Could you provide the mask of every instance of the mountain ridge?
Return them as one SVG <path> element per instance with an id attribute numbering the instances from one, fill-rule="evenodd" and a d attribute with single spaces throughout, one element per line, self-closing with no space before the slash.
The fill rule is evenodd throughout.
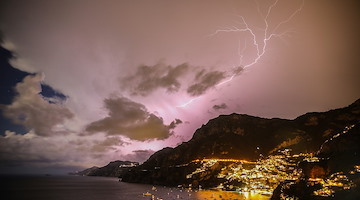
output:
<path id="1" fill-rule="evenodd" d="M 93 166 L 93 167 L 77 172 L 70 173 L 70 175 L 89 176 L 96 176 L 115 177 L 121 177 L 125 173 L 131 168 L 136 166 L 140 164 L 137 162 L 126 161 L 116 160 L 117 161 L 112 161 L 110 162 L 106 165 L 102 167 Z"/>
<path id="2" fill-rule="evenodd" d="M 324 112 L 310 112 L 293 119 L 286 119 L 274 118 L 270 119 L 247 115 L 234 113 L 229 115 L 222 115 L 209 121 L 196 130 L 192 138 L 188 141 L 181 144 L 174 148 L 167 147 L 153 154 L 147 161 L 124 174 L 123 181 L 128 182 L 134 182 L 164 185 L 173 185 L 182 184 L 186 179 L 184 178 L 189 171 L 193 170 L 194 166 L 177 170 L 173 167 L 186 165 L 197 159 L 211 158 L 226 159 L 240 159 L 252 161 L 270 155 L 279 150 L 290 148 L 296 153 L 303 152 L 316 152 L 325 141 L 344 129 L 347 126 L 360 122 L 360 98 L 353 103 L 346 107 L 334 109 Z M 169 174 L 169 172 L 174 173 L 174 178 L 171 174 L 164 178 L 164 174 Z"/>

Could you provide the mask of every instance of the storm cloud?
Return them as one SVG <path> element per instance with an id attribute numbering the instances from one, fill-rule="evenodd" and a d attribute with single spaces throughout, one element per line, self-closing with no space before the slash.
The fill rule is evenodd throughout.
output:
<path id="1" fill-rule="evenodd" d="M 152 92 L 156 90 L 161 88 L 165 89 L 168 93 L 177 92 L 181 86 L 179 79 L 180 77 L 184 76 L 189 69 L 189 65 L 185 63 L 175 66 L 167 65 L 159 63 L 153 66 L 143 65 L 138 67 L 136 72 L 132 75 L 126 77 L 121 80 L 121 82 L 124 87 L 129 89 L 132 95 L 136 95 L 147 96 Z"/>
<path id="2" fill-rule="evenodd" d="M 133 75 L 127 76 L 121 80 L 122 88 L 129 91 L 131 95 L 147 96 L 153 92 L 159 89 L 165 89 L 169 93 L 178 92 L 183 84 L 190 81 L 183 79 L 194 72 L 193 82 L 187 87 L 186 91 L 189 95 L 194 96 L 199 96 L 205 94 L 209 89 L 213 87 L 226 77 L 225 72 L 214 70 L 216 71 L 208 71 L 203 67 L 198 67 L 192 66 L 186 63 L 181 64 L 176 66 L 166 65 L 162 63 L 157 64 L 152 66 L 148 65 L 142 65 L 138 66 L 137 71 Z M 234 75 L 239 75 L 243 68 L 238 66 L 233 72 Z"/>
<path id="3" fill-rule="evenodd" d="M 129 160 L 138 162 L 142 162 L 146 160 L 154 153 L 155 153 L 155 151 L 148 149 L 150 150 L 135 150 L 131 152 L 133 153 L 125 155 L 124 158 L 125 160 Z"/>
<path id="4" fill-rule="evenodd" d="M 218 110 L 225 109 L 228 107 L 225 103 L 221 103 L 223 104 L 215 105 L 212 107 L 214 110 Z"/>
<path id="5" fill-rule="evenodd" d="M 192 96 L 199 96 L 203 94 L 208 90 L 218 84 L 222 80 L 226 77 L 225 74 L 225 72 L 218 71 L 214 71 L 206 72 L 206 70 L 202 70 L 196 74 L 195 77 L 195 83 L 194 83 L 187 88 L 187 93 Z"/>
<path id="6" fill-rule="evenodd" d="M 91 123 L 87 126 L 86 130 L 91 133 L 96 132 L 104 132 L 110 135 L 122 135 L 127 137 L 133 140 L 137 140 L 142 141 L 154 139 L 159 139 L 159 140 L 168 138 L 172 133 L 171 129 L 175 128 L 176 124 L 181 122 L 177 120 L 169 125 L 165 125 L 162 118 L 155 115 L 155 114 L 148 112 L 145 106 L 141 104 L 124 97 L 118 97 L 116 98 L 109 98 L 104 100 L 105 106 L 108 111 L 108 117 L 99 120 Z"/>
<path id="7" fill-rule="evenodd" d="M 111 136 L 106 138 L 102 140 L 95 140 L 93 143 L 93 147 L 92 145 L 91 151 L 100 152 L 106 152 L 109 150 L 116 150 L 116 147 L 121 146 L 127 143 L 121 140 L 121 138 L 115 136 Z"/>

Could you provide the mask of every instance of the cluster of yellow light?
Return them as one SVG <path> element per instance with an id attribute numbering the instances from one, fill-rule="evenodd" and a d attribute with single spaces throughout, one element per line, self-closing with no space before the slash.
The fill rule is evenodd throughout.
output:
<path id="1" fill-rule="evenodd" d="M 334 194 L 336 189 L 341 189 L 345 190 L 350 189 L 356 185 L 350 180 L 348 178 L 343 172 L 338 172 L 333 174 L 326 179 L 319 178 L 313 179 L 315 178 L 310 178 L 309 181 L 310 182 L 321 184 L 322 188 L 318 190 L 314 191 L 314 195 L 318 196 L 322 196 L 326 197 L 330 196 Z"/>
<path id="2" fill-rule="evenodd" d="M 201 163 L 202 165 L 193 172 L 192 173 L 187 175 L 186 177 L 189 179 L 190 177 L 191 179 L 193 175 L 203 172 L 207 170 L 215 164 L 215 163 L 220 162 L 231 162 L 241 164 L 245 163 L 246 164 L 256 164 L 256 162 L 249 161 L 245 160 L 233 159 L 224 159 L 214 158 L 208 159 L 204 158 L 206 159 L 198 159 L 191 161 L 197 163 Z"/>
<path id="3" fill-rule="evenodd" d="M 119 168 L 123 168 L 130 167 L 138 166 L 138 163 L 132 163 L 128 164 L 125 164 L 119 165 Z"/>
<path id="4" fill-rule="evenodd" d="M 249 166 L 247 165 L 238 166 L 227 169 L 223 169 L 219 176 L 219 177 L 223 177 L 230 181 L 236 180 L 246 185 L 246 187 L 241 188 L 240 191 L 255 191 L 267 194 L 272 192 L 277 186 L 281 181 L 288 180 L 294 180 L 300 177 L 301 173 L 296 168 L 296 162 L 289 155 L 287 151 L 281 153 L 283 154 L 270 156 L 265 159 L 258 160 L 254 166 L 249 168 Z"/>
<path id="5" fill-rule="evenodd" d="M 217 187 L 219 189 L 234 190 L 244 193 L 248 192 L 264 194 L 271 194 L 278 185 L 285 180 L 290 182 L 284 185 L 286 189 L 302 176 L 301 168 L 300 170 L 297 165 L 300 161 L 315 162 L 319 162 L 320 158 L 316 157 L 313 153 L 308 153 L 292 154 L 290 149 L 284 149 L 286 150 L 278 151 L 278 155 L 271 155 L 265 158 L 262 158 L 256 161 L 251 161 L 236 159 L 228 159 L 212 158 L 198 159 L 191 161 L 193 162 L 202 164 L 196 170 L 187 176 L 187 178 L 192 178 L 194 174 L 205 172 L 211 168 L 216 162 L 227 162 L 216 177 L 226 180 Z M 317 184 L 322 185 L 320 189 L 313 192 L 313 194 L 317 196 L 331 196 L 338 190 L 350 189 L 355 186 L 342 171 L 334 174 L 325 179 L 319 178 L 311 178 L 307 180 L 309 184 L 313 185 Z M 348 127 L 342 132 L 333 136 L 330 140 L 345 134 L 355 126 L 353 125 Z M 360 165 L 356 165 L 353 170 L 349 172 L 351 174 L 360 173 Z M 282 191 L 280 195 L 282 199 L 291 199 L 291 197 L 287 196 Z"/>
<path id="6" fill-rule="evenodd" d="M 221 184 L 216 188 L 221 189 L 227 189 L 236 190 L 242 192 L 255 192 L 263 194 L 271 194 L 280 182 L 286 180 L 295 180 L 300 177 L 301 173 L 296 167 L 297 162 L 307 157 L 311 157 L 313 154 L 299 154 L 292 156 L 290 150 L 286 149 L 287 150 L 280 151 L 278 155 L 273 155 L 266 158 L 257 160 L 256 162 L 252 161 L 233 159 L 218 159 L 214 158 L 208 159 L 200 159 L 192 161 L 194 162 L 200 162 L 202 165 L 186 177 L 191 178 L 195 174 L 203 172 L 207 170 L 217 162 L 231 162 L 230 164 L 225 166 L 217 176 L 218 178 L 222 178 L 228 180 L 223 184 Z M 242 183 L 243 187 L 235 186 L 230 183 L 234 181 Z"/>
<path id="7" fill-rule="evenodd" d="M 206 171 L 211 167 L 217 162 L 219 161 L 212 159 L 205 159 L 207 160 L 197 161 L 202 163 L 202 165 L 193 172 L 192 173 L 187 175 L 186 178 L 192 178 L 193 175 Z M 198 162 L 196 161 L 191 161 L 194 162 Z"/>
<path id="8" fill-rule="evenodd" d="M 334 135 L 329 139 L 324 142 L 321 146 L 319 151 L 321 151 L 324 145 L 325 144 L 340 136 L 341 135 L 348 133 L 354 126 L 355 128 L 355 124 L 352 125 L 344 127 L 346 128 L 342 131 L 343 132 L 338 133 L 335 135 Z"/>
<path id="9" fill-rule="evenodd" d="M 360 173 L 360 165 L 356 165 L 355 167 L 354 165 L 354 172 Z"/>
<path id="10" fill-rule="evenodd" d="M 305 161 L 310 162 L 318 162 L 321 160 L 317 157 L 307 157 L 303 160 Z"/>
<path id="11" fill-rule="evenodd" d="M 281 194 L 280 197 L 281 200 L 297 200 L 300 199 L 294 196 L 288 196 Z"/>
<path id="12" fill-rule="evenodd" d="M 324 187 L 320 189 L 313 192 L 314 195 L 319 196 L 328 197 L 332 195 L 335 191 L 327 187 Z"/>
<path id="13" fill-rule="evenodd" d="M 249 161 L 245 160 L 233 159 L 228 159 L 212 158 L 208 159 L 204 158 L 206 159 L 198 159 L 191 161 L 194 162 L 210 162 L 208 161 L 213 162 L 230 162 L 241 163 L 256 164 L 256 162 Z"/>
<path id="14" fill-rule="evenodd" d="M 314 195 L 318 196 L 322 196 L 326 197 L 331 196 L 335 193 L 335 191 L 340 189 L 345 190 L 355 187 L 355 184 L 350 180 L 348 178 L 343 172 L 338 172 L 329 176 L 329 178 L 325 179 L 318 178 L 316 179 L 309 179 L 310 182 L 321 184 L 322 188 L 318 190 L 314 191 Z M 329 139 L 324 142 L 324 144 L 340 136 L 341 135 L 346 134 L 356 125 L 352 125 L 345 127 L 345 129 L 341 132 L 333 136 Z M 355 165 L 353 170 L 352 170 L 348 173 L 352 174 L 359 173 L 360 171 L 360 165 Z M 323 147 L 323 144 L 320 149 L 320 151 Z"/>

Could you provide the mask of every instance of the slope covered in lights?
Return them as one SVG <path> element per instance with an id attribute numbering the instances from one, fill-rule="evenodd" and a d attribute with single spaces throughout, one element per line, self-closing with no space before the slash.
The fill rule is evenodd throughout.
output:
<path id="1" fill-rule="evenodd" d="M 219 164 L 228 162 L 237 163 L 237 160 L 246 160 L 248 166 L 253 162 L 263 162 L 272 161 L 273 156 L 285 149 L 292 149 L 292 155 L 303 155 L 303 157 L 308 157 L 317 152 L 322 144 L 326 141 L 334 137 L 346 127 L 360 122 L 360 100 L 358 100 L 347 107 L 320 113 L 308 113 L 293 120 L 277 119 L 267 119 L 239 114 L 223 115 L 211 120 L 196 131 L 190 141 L 183 143 L 175 148 L 166 148 L 155 153 L 143 164 L 133 169 L 123 177 L 123 181 L 165 185 L 176 185 L 188 183 L 187 176 L 203 166 L 204 163 L 213 162 L 210 160 L 220 160 L 215 165 L 208 166 L 210 170 L 203 177 L 207 182 L 211 182 L 213 177 L 217 181 L 216 175 L 227 165 Z M 212 183 L 208 186 L 212 186 L 216 183 Z"/>

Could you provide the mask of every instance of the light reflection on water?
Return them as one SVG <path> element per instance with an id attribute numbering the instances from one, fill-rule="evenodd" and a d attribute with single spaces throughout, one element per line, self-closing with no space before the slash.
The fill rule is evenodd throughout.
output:
<path id="1" fill-rule="evenodd" d="M 191 191 L 188 189 L 172 188 L 161 186 L 152 187 L 152 185 L 138 184 L 119 182 L 117 178 L 91 177 L 61 176 L 60 177 L 54 176 L 47 177 L 43 176 L 4 176 L 6 177 L 0 176 L 0 193 L 3 198 L 7 200 L 40 200 L 44 199 L 49 200 L 77 200 L 81 199 L 92 200 L 147 200 L 152 199 L 156 200 L 160 199 L 165 200 L 175 200 L 180 199 L 185 200 L 201 200 L 205 199 L 212 200 L 228 199 L 249 200 L 268 200 L 270 197 L 252 193 L 242 193 L 206 190 L 196 191 Z"/>
<path id="2" fill-rule="evenodd" d="M 143 194 L 144 199 L 152 199 L 156 200 L 160 199 L 165 200 L 170 199 L 174 200 L 178 199 L 199 200 L 268 200 L 271 198 L 268 196 L 256 193 L 252 193 L 248 192 L 244 193 L 233 192 L 221 191 L 207 190 L 195 191 L 197 192 L 192 191 L 190 192 L 185 190 L 170 188 L 160 188 L 155 191 L 146 192 L 144 196 Z"/>
<path id="3" fill-rule="evenodd" d="M 195 193 L 196 199 L 204 199 L 219 200 L 223 199 L 230 200 L 267 200 L 271 197 L 263 195 L 255 193 L 245 192 L 247 193 L 229 192 L 221 191 L 203 190 Z"/>

